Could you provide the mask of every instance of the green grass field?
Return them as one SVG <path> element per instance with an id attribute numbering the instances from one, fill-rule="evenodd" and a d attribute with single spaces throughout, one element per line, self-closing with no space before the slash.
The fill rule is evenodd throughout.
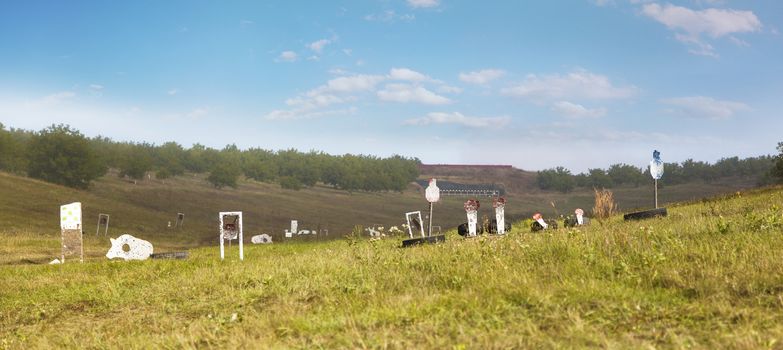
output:
<path id="1" fill-rule="evenodd" d="M 669 217 L 638 222 L 623 222 L 619 216 L 583 228 L 531 233 L 524 223 L 518 223 L 507 236 L 464 239 L 449 231 L 446 243 L 402 249 L 399 236 L 372 241 L 363 236 L 329 241 L 289 242 L 261 246 L 245 245 L 245 260 L 239 262 L 235 245 L 220 262 L 217 244 L 190 249 L 189 260 L 125 262 L 103 259 L 109 240 L 86 235 L 86 248 L 90 257 L 84 264 L 46 265 L 28 263 L 50 260 L 59 254 L 59 235 L 18 226 L 3 233 L 0 248 L 4 265 L 0 266 L 0 348 L 421 348 L 705 348 L 782 348 L 783 340 L 783 188 L 773 188 L 669 207 Z M 156 251 L 179 248 L 175 235 L 156 245 Z M 47 194 L 62 203 L 73 198 L 66 189 Z M 142 204 L 116 201 L 117 209 L 136 210 Z"/>

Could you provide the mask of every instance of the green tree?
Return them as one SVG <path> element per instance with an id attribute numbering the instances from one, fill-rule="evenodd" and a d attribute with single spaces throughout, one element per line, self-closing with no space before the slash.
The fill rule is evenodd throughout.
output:
<path id="1" fill-rule="evenodd" d="M 208 148 L 203 145 L 197 143 L 185 152 L 186 154 L 184 166 L 187 170 L 196 173 L 204 173 L 215 167 L 220 158 L 220 152 L 212 148 Z"/>
<path id="2" fill-rule="evenodd" d="M 561 166 L 555 168 L 539 171 L 536 180 L 539 188 L 546 190 L 556 190 L 565 193 L 569 192 L 574 188 L 575 182 L 574 177 L 569 170 Z"/>
<path id="3" fill-rule="evenodd" d="M 162 168 L 158 170 L 157 170 L 155 174 L 155 178 L 159 180 L 164 180 L 172 177 L 173 176 L 170 171 L 166 168 Z"/>
<path id="4" fill-rule="evenodd" d="M 588 175 L 584 173 L 580 173 L 573 176 L 574 182 L 576 187 L 590 187 L 590 181 Z"/>
<path id="5" fill-rule="evenodd" d="M 314 152 L 307 154 L 302 153 L 294 149 L 289 149 L 282 151 L 278 151 L 276 158 L 280 177 L 292 177 L 297 179 L 303 186 L 310 187 L 314 186 L 321 177 L 320 170 L 316 161 L 318 155 Z"/>
<path id="6" fill-rule="evenodd" d="M 779 153 L 775 159 L 775 163 L 771 170 L 772 173 L 779 183 L 783 183 L 783 142 L 778 142 L 777 149 Z"/>
<path id="7" fill-rule="evenodd" d="M 212 169 L 207 179 L 213 186 L 219 189 L 223 187 L 228 187 L 237 188 L 237 180 L 241 173 L 241 169 L 238 164 L 227 159 L 221 159 Z"/>
<path id="8" fill-rule="evenodd" d="M 722 158 L 714 165 L 717 170 L 718 174 L 723 177 L 728 177 L 732 176 L 741 175 L 740 162 L 738 156 L 733 156 L 735 157 Z"/>
<path id="9" fill-rule="evenodd" d="M 128 143 L 123 145 L 121 153 L 121 160 L 119 164 L 120 170 L 119 176 L 123 177 L 127 176 L 134 180 L 140 180 L 144 178 L 145 174 L 153 168 L 153 146 L 146 143 L 138 144 Z"/>
<path id="10" fill-rule="evenodd" d="M 89 144 L 92 151 L 99 160 L 99 162 L 108 168 L 120 168 L 120 163 L 122 158 L 120 150 L 122 149 L 122 145 L 106 137 L 101 136 L 97 136 L 89 139 Z"/>
<path id="11" fill-rule="evenodd" d="M 4 125 L 0 122 L 0 170 L 20 174 L 27 172 L 28 160 L 26 155 L 27 151 L 27 145 L 32 134 L 25 131 L 12 129 L 9 131 L 5 129 Z"/>
<path id="12" fill-rule="evenodd" d="M 162 145 L 154 149 L 154 153 L 155 167 L 158 171 L 155 176 L 159 178 L 161 172 L 170 176 L 178 176 L 184 174 L 186 153 L 182 146 L 175 142 L 167 142 Z"/>
<path id="13" fill-rule="evenodd" d="M 28 169 L 29 176 L 46 181 L 71 187 L 84 189 L 88 187 L 91 181 L 105 173 L 106 168 L 100 162 L 90 147 L 88 141 L 82 134 L 66 125 L 61 124 L 51 126 L 36 133 L 31 138 L 28 150 L 28 154 L 30 161 Z"/>
<path id="14" fill-rule="evenodd" d="M 254 148 L 246 151 L 242 152 L 242 171 L 247 178 L 262 182 L 267 182 L 271 181 L 277 177 L 277 166 L 275 162 L 274 152 L 258 148 Z"/>
<path id="15" fill-rule="evenodd" d="M 595 169 L 589 169 L 588 171 L 589 173 L 588 178 L 590 186 L 594 188 L 610 188 L 614 185 L 612 179 L 603 169 L 597 168 Z"/>
<path id="16" fill-rule="evenodd" d="M 635 188 L 647 180 L 642 170 L 641 169 L 631 165 L 620 163 L 622 164 L 615 164 L 611 165 L 607 172 L 608 176 L 611 178 L 613 183 L 617 185 L 632 184 Z"/>

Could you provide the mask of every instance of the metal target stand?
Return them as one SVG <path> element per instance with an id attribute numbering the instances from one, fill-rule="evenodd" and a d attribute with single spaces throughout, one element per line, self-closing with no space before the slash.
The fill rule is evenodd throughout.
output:
<path id="1" fill-rule="evenodd" d="M 220 226 L 219 225 L 220 234 L 220 252 L 221 260 L 224 260 L 225 252 L 224 241 L 228 240 L 230 249 L 231 241 L 238 238 L 239 244 L 239 254 L 240 260 L 243 260 L 243 231 L 242 212 L 219 212 Z"/>
<path id="2" fill-rule="evenodd" d="M 433 204 L 439 201 L 440 195 L 440 190 L 437 186 L 436 179 L 432 178 L 429 182 L 429 186 L 425 189 L 425 197 L 430 205 L 430 211 L 427 235 L 425 237 L 423 223 L 421 219 L 421 212 L 419 211 L 406 213 L 406 219 L 408 223 L 408 227 L 410 239 L 404 240 L 402 242 L 402 248 L 425 243 L 436 243 L 445 241 L 445 235 L 439 235 L 433 236 L 432 233 Z M 415 214 L 418 216 L 419 229 L 421 233 L 422 238 L 413 238 L 413 233 L 411 225 L 411 216 Z"/>

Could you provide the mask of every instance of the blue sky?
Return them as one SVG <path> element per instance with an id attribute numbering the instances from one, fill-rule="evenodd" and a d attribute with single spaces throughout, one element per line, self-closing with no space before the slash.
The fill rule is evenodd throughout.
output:
<path id="1" fill-rule="evenodd" d="M 577 172 L 621 162 L 643 167 L 657 148 L 666 162 L 691 158 L 713 162 L 722 157 L 772 154 L 783 137 L 783 1 L 682 0 L 669 2 L 637 0 L 510 1 L 422 0 L 357 1 L 187 1 L 69 2 L 24 1 L 0 3 L 0 121 L 7 126 L 38 130 L 53 123 L 68 123 L 89 136 L 101 135 L 124 141 L 199 143 L 218 148 L 233 143 L 242 148 L 321 150 L 334 154 L 357 153 L 385 156 L 395 154 L 416 157 L 427 163 L 510 164 L 522 169 L 537 170 L 563 165 Z"/>

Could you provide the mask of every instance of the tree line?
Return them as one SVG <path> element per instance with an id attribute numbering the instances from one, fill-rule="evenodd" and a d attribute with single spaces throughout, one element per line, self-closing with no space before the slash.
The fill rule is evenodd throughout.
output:
<path id="1" fill-rule="evenodd" d="M 783 141 L 777 147 L 780 154 L 776 156 L 766 156 L 752 157 L 741 159 L 737 157 L 723 158 L 713 164 L 706 162 L 689 159 L 680 163 L 664 163 L 665 172 L 658 185 L 672 185 L 702 181 L 708 184 L 720 178 L 735 177 L 752 177 L 761 185 L 771 184 L 775 182 L 783 182 Z M 640 168 L 623 163 L 611 165 L 608 169 L 590 169 L 585 173 L 573 174 L 567 169 L 561 166 L 537 172 L 536 184 L 540 189 L 568 192 L 578 187 L 593 188 L 611 188 L 617 186 L 632 186 L 637 187 L 652 181 L 649 168 Z"/>
<path id="2" fill-rule="evenodd" d="M 418 177 L 418 159 L 396 155 L 384 158 L 366 155 L 331 155 L 316 151 L 302 152 L 292 149 L 275 151 L 258 148 L 243 150 L 232 144 L 220 150 L 196 144 L 187 149 L 175 142 L 167 142 L 161 145 L 147 143 L 119 142 L 100 136 L 89 138 L 67 125 L 53 125 L 38 131 L 9 128 L 0 123 L 0 170 L 28 176 L 50 182 L 77 188 L 87 188 L 93 180 L 105 175 L 110 168 L 117 169 L 121 177 L 139 180 L 152 173 L 158 180 L 182 175 L 186 172 L 208 174 L 207 181 L 217 188 L 228 187 L 236 188 L 240 176 L 260 182 L 277 183 L 283 188 L 296 190 L 313 186 L 318 182 L 347 191 L 403 191 L 407 185 Z"/>

